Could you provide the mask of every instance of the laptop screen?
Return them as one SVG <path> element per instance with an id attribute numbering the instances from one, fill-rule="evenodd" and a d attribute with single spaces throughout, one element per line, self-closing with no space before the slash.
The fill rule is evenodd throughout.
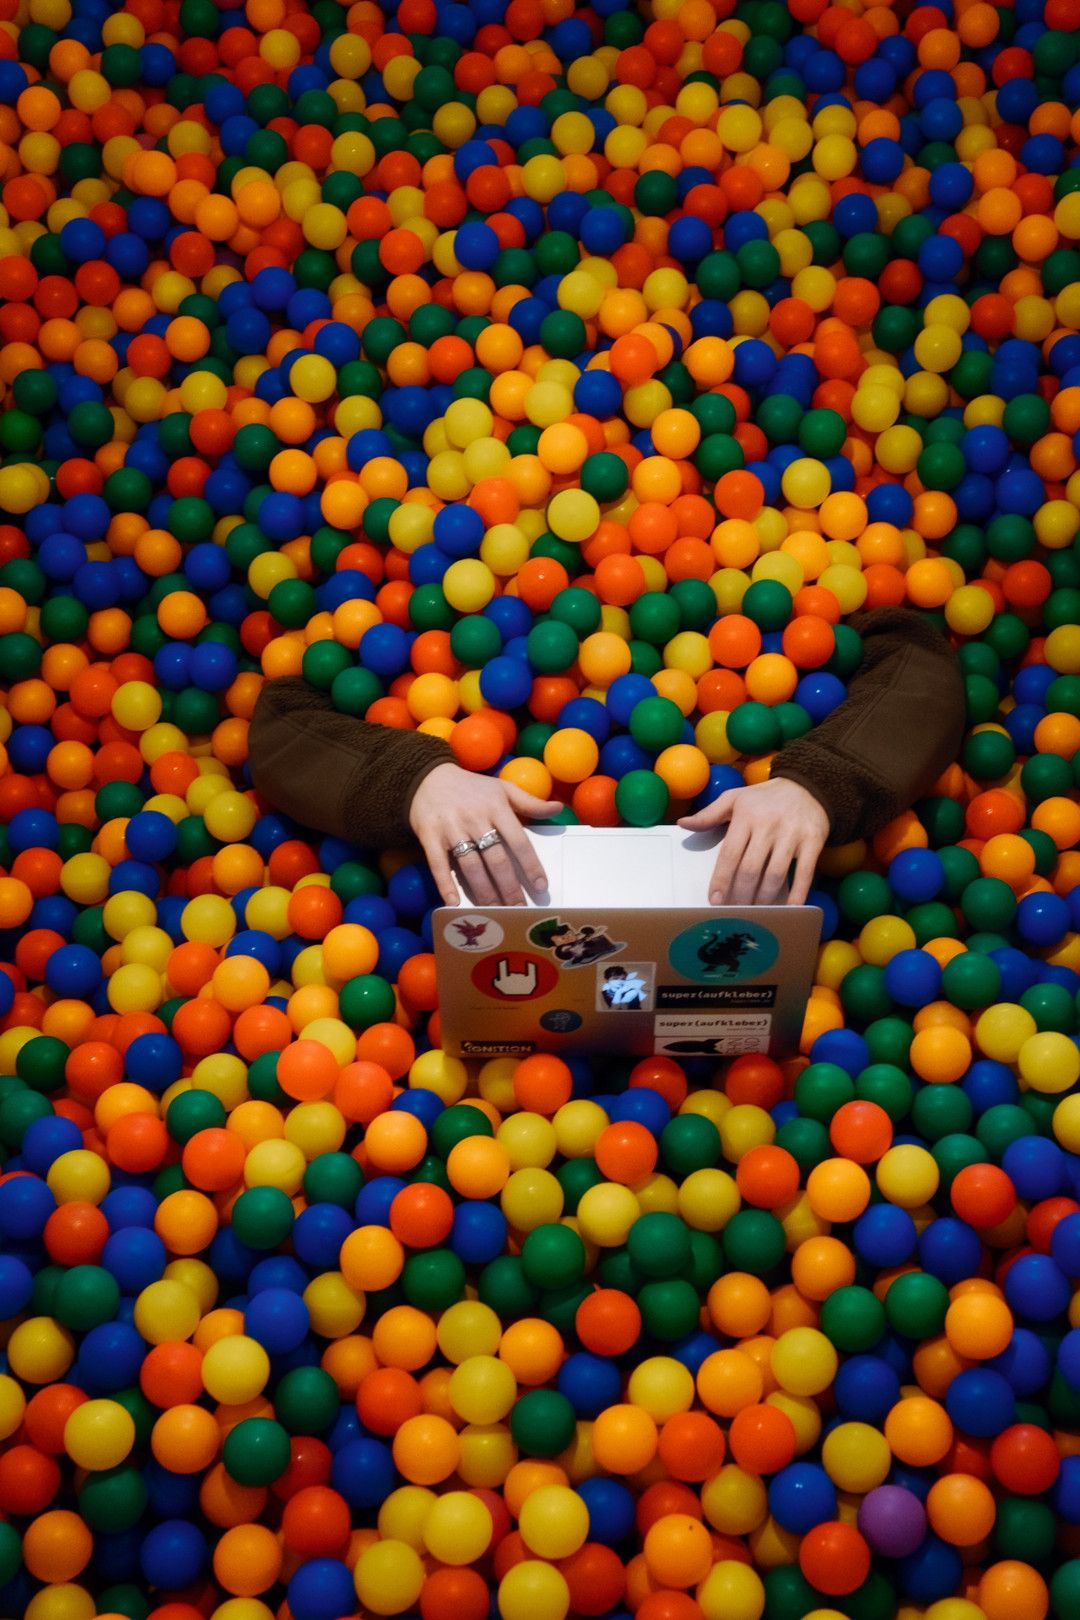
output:
<path id="1" fill-rule="evenodd" d="M 646 829 L 602 829 L 538 824 L 525 829 L 549 877 L 546 892 L 527 896 L 527 904 L 606 908 L 633 906 L 647 908 L 708 905 L 708 886 L 719 843 L 718 833 L 692 834 L 670 824 Z M 464 892 L 463 903 L 472 906 L 472 899 Z"/>

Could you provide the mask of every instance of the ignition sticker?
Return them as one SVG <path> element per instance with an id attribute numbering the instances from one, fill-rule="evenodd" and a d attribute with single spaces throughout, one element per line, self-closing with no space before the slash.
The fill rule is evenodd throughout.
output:
<path id="1" fill-rule="evenodd" d="M 528 1056 L 537 1050 L 537 1043 L 530 1040 L 508 1041 L 462 1040 L 461 1045 L 462 1056 L 494 1057 Z"/>
<path id="2" fill-rule="evenodd" d="M 510 1002 L 524 1002 L 543 998 L 555 988 L 558 982 L 558 970 L 545 958 L 514 950 L 506 950 L 489 955 L 475 965 L 471 975 L 474 986 L 485 995 L 497 1001 Z"/>
<path id="3" fill-rule="evenodd" d="M 457 950 L 473 952 L 495 950 L 502 944 L 504 933 L 502 926 L 495 920 L 479 914 L 467 914 L 455 918 L 444 926 L 443 936 L 449 946 Z"/>
<path id="4" fill-rule="evenodd" d="M 626 948 L 625 942 L 611 942 L 605 924 L 579 926 L 563 922 L 559 917 L 548 917 L 530 928 L 527 936 L 530 943 L 544 950 L 549 950 L 560 963 L 571 968 L 587 965 L 618 953 Z"/>
<path id="5" fill-rule="evenodd" d="M 703 983 L 734 983 L 759 976 L 772 966 L 779 952 L 779 943 L 774 934 L 760 925 L 741 919 L 720 921 L 710 920 L 695 924 L 679 933 L 671 943 L 668 954 L 671 966 L 684 977 Z"/>
<path id="6" fill-rule="evenodd" d="M 633 963 L 620 961 L 597 967 L 597 1009 L 604 1011 L 652 1011 L 656 963 Z"/>

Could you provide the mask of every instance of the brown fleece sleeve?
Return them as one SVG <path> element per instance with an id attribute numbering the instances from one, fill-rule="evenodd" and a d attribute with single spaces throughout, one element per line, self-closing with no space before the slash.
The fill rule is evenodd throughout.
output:
<path id="1" fill-rule="evenodd" d="M 889 607 L 856 614 L 850 622 L 865 640 L 863 662 L 851 681 L 847 698 L 811 732 L 783 747 L 773 761 L 771 776 L 792 779 L 808 789 L 828 811 L 831 827 L 829 843 L 841 844 L 872 835 L 921 796 L 956 756 L 963 737 L 966 712 L 965 694 L 958 661 L 943 635 L 915 610 Z"/>
<path id="2" fill-rule="evenodd" d="M 329 696 L 297 676 L 268 680 L 260 693 L 251 722 L 249 745 L 250 769 L 255 789 L 279 810 L 308 827 L 368 848 L 394 847 L 411 840 L 407 811 L 423 778 L 440 765 L 454 760 L 446 742 L 426 734 L 380 726 L 337 712 Z"/>

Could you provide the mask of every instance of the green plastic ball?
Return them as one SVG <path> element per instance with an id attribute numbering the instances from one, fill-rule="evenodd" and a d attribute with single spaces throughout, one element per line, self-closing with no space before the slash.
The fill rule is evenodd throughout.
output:
<path id="1" fill-rule="evenodd" d="M 254 1249 L 269 1250 L 277 1247 L 292 1231 L 294 1211 L 291 1199 L 279 1188 L 268 1186 L 255 1186 L 241 1193 L 232 1209 L 232 1228 L 238 1240 Z"/>
<path id="2" fill-rule="evenodd" d="M 321 1366 L 296 1367 L 285 1374 L 276 1385 L 273 1396 L 275 1414 L 278 1422 L 290 1434 L 320 1434 L 330 1428 L 339 1416 L 340 1402 L 337 1387 L 332 1377 Z"/>
<path id="3" fill-rule="evenodd" d="M 785 1252 L 786 1238 L 783 1226 L 775 1216 L 764 1210 L 745 1208 L 733 1215 L 724 1228 L 722 1238 L 725 1261 L 732 1270 L 749 1272 L 760 1277 L 779 1265 Z"/>
<path id="4" fill-rule="evenodd" d="M 533 1389 L 519 1396 L 510 1414 L 510 1427 L 513 1440 L 524 1456 L 555 1457 L 570 1445 L 576 1429 L 576 1414 L 569 1400 L 555 1389 Z"/>
<path id="5" fill-rule="evenodd" d="M 615 794 L 616 809 L 623 821 L 632 826 L 648 827 L 656 825 L 663 820 L 669 801 L 669 789 L 659 776 L 649 770 L 637 769 L 627 773 L 618 782 Z"/>
<path id="6" fill-rule="evenodd" d="M 265 1418 L 249 1418 L 243 1420 L 229 1431 L 224 1442 L 222 1458 L 227 1473 L 240 1485 L 270 1486 L 289 1468 L 291 1457 L 290 1435 L 281 1422 Z"/>
<path id="7" fill-rule="evenodd" d="M 651 1278 L 666 1278 L 678 1276 L 689 1263 L 691 1258 L 690 1228 L 678 1216 L 664 1211 L 651 1211 L 642 1215 L 631 1227 L 627 1241 L 627 1253 L 632 1264 L 643 1276 Z"/>
<path id="8" fill-rule="evenodd" d="M 341 1018 L 353 1029 L 361 1030 L 392 1019 L 395 1011 L 395 999 L 392 985 L 376 974 L 364 974 L 347 981 L 339 993 L 339 1009 Z"/>
<path id="9" fill-rule="evenodd" d="M 568 1288 L 580 1282 L 585 1269 L 586 1255 L 584 1243 L 578 1234 L 571 1227 L 556 1223 L 547 1223 L 531 1230 L 522 1245 L 521 1256 L 526 1277 L 532 1285 L 543 1290 Z"/>
<path id="10" fill-rule="evenodd" d="M 824 1301 L 821 1311 L 821 1329 L 837 1349 L 849 1354 L 857 1354 L 871 1349 L 880 1339 L 886 1328 L 886 1311 L 880 1300 L 867 1288 L 853 1285 L 839 1288 Z"/>

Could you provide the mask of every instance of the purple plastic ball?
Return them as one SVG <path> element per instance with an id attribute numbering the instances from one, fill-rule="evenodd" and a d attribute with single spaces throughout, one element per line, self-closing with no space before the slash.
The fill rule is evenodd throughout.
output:
<path id="1" fill-rule="evenodd" d="M 901 1558 L 915 1551 L 923 1541 L 926 1531 L 926 1514 L 922 1502 L 911 1492 L 900 1486 L 885 1484 L 869 1492 L 860 1506 L 857 1520 L 858 1528 L 874 1552 L 886 1557 Z"/>

